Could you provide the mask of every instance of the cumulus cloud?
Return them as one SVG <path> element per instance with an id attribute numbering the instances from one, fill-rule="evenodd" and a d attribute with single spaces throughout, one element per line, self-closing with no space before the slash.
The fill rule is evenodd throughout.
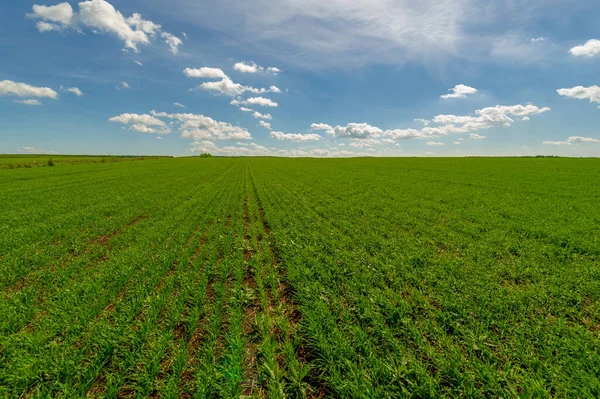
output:
<path id="1" fill-rule="evenodd" d="M 351 139 L 349 146 L 357 148 L 371 148 L 373 145 L 381 143 L 381 141 L 376 139 Z"/>
<path id="2" fill-rule="evenodd" d="M 262 97 L 251 97 L 253 98 L 248 98 L 248 99 L 241 102 L 242 103 L 246 105 L 256 105 L 266 107 L 278 107 L 278 103 L 275 102 L 270 99 Z"/>
<path id="3" fill-rule="evenodd" d="M 126 125 L 129 125 L 129 130 L 132 130 L 143 133 L 154 133 L 167 134 L 171 132 L 165 122 L 153 116 L 146 114 L 139 114 L 125 113 L 111 118 L 108 121 L 119 123 Z"/>
<path id="4" fill-rule="evenodd" d="M 57 23 L 64 25 L 69 25 L 72 23 L 74 15 L 73 9 L 69 3 L 64 2 L 60 4 L 52 6 L 37 5 L 33 5 L 33 10 L 32 14 L 29 14 L 30 17 L 40 19 Z"/>
<path id="5" fill-rule="evenodd" d="M 243 106 L 239 108 L 241 110 L 239 111 L 246 112 L 253 112 L 254 110 L 250 108 L 244 107 Z"/>
<path id="6" fill-rule="evenodd" d="M 181 108 L 186 108 L 186 106 L 178 102 L 174 102 L 176 103 L 173 103 L 173 105 Z"/>
<path id="7" fill-rule="evenodd" d="M 317 134 L 312 133 L 306 134 L 288 134 L 278 131 L 272 131 L 270 134 L 271 137 L 278 140 L 287 140 L 291 141 L 298 142 L 314 141 L 321 140 L 321 136 Z"/>
<path id="8" fill-rule="evenodd" d="M 28 17 L 39 20 L 36 25 L 40 32 L 75 30 L 81 30 L 87 27 L 95 33 L 105 33 L 114 35 L 124 42 L 124 49 L 138 52 L 140 45 L 150 45 L 150 39 L 159 34 L 164 40 L 173 54 L 177 54 L 182 43 L 180 39 L 169 33 L 163 31 L 160 25 L 148 20 L 144 20 L 138 12 L 126 18 L 108 2 L 104 0 L 88 0 L 78 3 L 79 11 L 75 12 L 69 3 L 65 2 L 52 6 L 34 5 Z"/>
<path id="9" fill-rule="evenodd" d="M 13 100 L 14 103 L 17 103 L 30 106 L 38 106 L 43 104 L 38 100 L 36 99 L 30 99 L 28 100 Z"/>
<path id="10" fill-rule="evenodd" d="M 491 128 L 497 126 L 503 126 L 507 127 L 514 123 L 513 117 L 519 117 L 524 118 L 550 111 L 550 108 L 546 107 L 540 108 L 531 104 L 523 105 L 503 106 L 499 105 L 491 107 L 487 107 L 476 111 L 476 116 L 440 115 L 435 116 L 432 121 L 442 126 L 425 127 L 420 131 L 423 136 L 430 137 L 443 136 L 454 133 L 467 133 Z"/>
<path id="11" fill-rule="evenodd" d="M 465 98 L 467 95 L 476 93 L 478 90 L 474 88 L 461 84 L 457 84 L 454 88 L 450 89 L 448 94 L 446 94 L 439 96 L 443 99 L 456 98 Z"/>
<path id="12" fill-rule="evenodd" d="M 211 141 L 204 140 L 202 141 L 198 141 L 193 143 L 190 150 L 193 152 L 207 152 L 215 155 L 230 156 L 259 156 L 272 155 L 272 151 L 267 148 L 251 142 L 248 146 L 238 147 L 233 146 L 219 147 Z"/>
<path id="13" fill-rule="evenodd" d="M 292 149 L 288 150 L 282 150 L 270 149 L 255 143 L 235 143 L 239 146 L 231 146 L 219 147 L 214 142 L 206 140 L 201 140 L 193 143 L 191 147 L 191 152 L 207 152 L 214 155 L 227 156 L 266 156 L 289 157 L 311 157 L 328 158 L 349 157 L 370 156 L 370 153 L 348 151 L 344 150 L 332 151 L 327 149 L 317 148 L 309 150 Z"/>
<path id="14" fill-rule="evenodd" d="M 253 62 L 245 63 L 247 62 L 238 62 L 234 64 L 233 69 L 242 73 L 256 73 L 261 72 L 266 70 L 265 68 Z M 266 71 L 270 73 L 276 74 L 280 72 L 280 69 L 275 67 L 267 67 Z"/>
<path id="15" fill-rule="evenodd" d="M 195 69 L 190 67 L 184 69 L 184 74 L 189 77 L 197 78 L 220 79 L 228 79 L 228 77 L 220 68 L 203 67 Z"/>
<path id="16" fill-rule="evenodd" d="M 600 40 L 596 39 L 590 39 L 585 44 L 576 46 L 570 49 L 569 51 L 572 55 L 579 56 L 586 56 L 590 57 L 600 53 Z"/>
<path id="17" fill-rule="evenodd" d="M 483 136 L 476 133 L 472 133 L 469 135 L 471 139 L 479 140 L 487 138 L 486 136 Z"/>
<path id="18" fill-rule="evenodd" d="M 426 145 L 431 146 L 443 146 L 446 144 L 441 142 L 428 141 L 426 144 Z"/>
<path id="19" fill-rule="evenodd" d="M 30 97 L 43 98 L 58 99 L 58 93 L 50 88 L 44 87 L 38 87 L 26 84 L 27 83 L 21 83 L 8 80 L 0 81 L 0 96 L 7 96 L 11 95 L 19 97 Z"/>
<path id="20" fill-rule="evenodd" d="M 587 99 L 591 102 L 600 103 L 600 87 L 596 85 L 587 87 L 579 86 L 571 88 L 562 88 L 557 90 L 557 92 L 560 96 L 564 96 L 569 98 L 580 99 Z"/>
<path id="21" fill-rule="evenodd" d="M 233 69 L 240 72 L 245 73 L 256 73 L 263 69 L 263 68 L 252 62 L 247 64 L 243 62 L 239 62 L 234 64 Z"/>
<path id="22" fill-rule="evenodd" d="M 273 129 L 272 128 L 270 124 L 271 123 L 266 122 L 262 120 L 260 122 L 259 120 L 259 125 L 269 130 Z"/>
<path id="23" fill-rule="evenodd" d="M 389 138 L 393 140 L 401 140 L 406 139 L 419 138 L 423 136 L 418 130 L 414 129 L 395 129 L 393 130 L 387 130 L 384 132 L 384 136 Z"/>
<path id="24" fill-rule="evenodd" d="M 544 141 L 543 144 L 556 145 L 571 145 L 579 143 L 600 143 L 600 139 L 591 138 L 587 137 L 576 136 L 572 136 L 567 139 L 568 140 L 562 141 Z"/>
<path id="25" fill-rule="evenodd" d="M 163 112 L 151 111 L 152 116 L 156 118 L 164 118 L 169 119 L 176 124 L 182 138 L 189 138 L 195 140 L 248 140 L 252 138 L 249 132 L 245 129 L 241 127 L 232 125 L 228 123 L 217 121 L 209 117 L 199 114 L 184 113 L 170 114 Z"/>
<path id="26" fill-rule="evenodd" d="M 263 114 L 257 111 L 255 111 L 252 116 L 257 119 L 263 119 L 272 120 L 272 118 L 271 114 Z"/>
<path id="27" fill-rule="evenodd" d="M 339 138 L 356 138 L 360 139 L 377 138 L 383 134 L 383 130 L 365 123 L 349 123 L 345 126 L 338 126 L 333 127 L 330 125 L 322 123 L 314 123 L 310 125 L 312 130 L 320 130 L 325 131 L 325 133 L 331 136 Z"/>
<path id="28" fill-rule="evenodd" d="M 19 147 L 19 151 L 24 153 L 33 154 L 41 153 L 43 151 L 33 146 L 24 146 L 20 148 Z"/>
<path id="29" fill-rule="evenodd" d="M 263 88 L 259 89 L 233 82 L 230 78 L 225 78 L 219 81 L 205 82 L 198 86 L 198 88 L 209 91 L 215 91 L 221 94 L 229 96 L 240 96 L 246 92 L 256 93 L 255 94 L 271 92 L 277 93 L 281 93 L 281 90 L 275 86 L 272 86 L 268 89 Z"/>
<path id="30" fill-rule="evenodd" d="M 79 97 L 83 96 L 83 93 L 79 88 L 75 87 L 66 87 L 60 86 L 60 89 L 63 91 L 71 92 L 72 93 Z"/>
<path id="31" fill-rule="evenodd" d="M 333 126 L 323 123 L 312 123 L 310 129 L 314 131 L 323 131 L 328 135 L 338 138 L 363 139 L 375 139 L 382 138 L 394 140 L 439 137 L 455 134 L 471 133 L 471 139 L 481 139 L 486 137 L 474 133 L 477 131 L 487 129 L 497 126 L 509 126 L 516 121 L 512 118 L 518 117 L 522 119 L 527 119 L 534 115 L 541 114 L 551 110 L 547 107 L 541 108 L 531 104 L 523 105 L 503 106 L 499 105 L 485 108 L 475 111 L 475 115 L 465 116 L 448 114 L 434 116 L 428 125 L 419 130 L 415 129 L 397 129 L 385 130 L 363 123 L 350 123 L 346 126 Z"/>
<path id="32" fill-rule="evenodd" d="M 430 121 L 425 119 L 418 118 L 413 120 L 415 122 L 419 122 L 423 124 L 425 126 L 429 125 Z"/>

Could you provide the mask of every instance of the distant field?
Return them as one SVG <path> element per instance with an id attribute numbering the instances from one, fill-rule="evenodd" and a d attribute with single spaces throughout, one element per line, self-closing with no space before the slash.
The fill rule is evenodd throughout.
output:
<path id="1" fill-rule="evenodd" d="M 86 163 L 97 163 L 116 162 L 151 159 L 160 158 L 153 156 L 84 156 L 62 155 L 46 155 L 36 154 L 28 155 L 20 154 L 16 155 L 8 154 L 0 154 L 0 169 L 6 169 L 25 168 L 51 166 L 68 165 Z"/>
<path id="2" fill-rule="evenodd" d="M 441 397 L 498 398 L 592 398 L 600 396 L 600 159 L 361 159 L 329 160 L 257 158 L 187 158 L 26 169 L 0 170 L 0 397 L 22 397 L 301 398 L 437 398 Z"/>

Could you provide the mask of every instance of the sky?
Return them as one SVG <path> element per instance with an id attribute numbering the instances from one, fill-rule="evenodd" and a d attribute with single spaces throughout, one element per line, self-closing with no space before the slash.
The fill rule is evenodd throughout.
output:
<path id="1" fill-rule="evenodd" d="M 288 0 L 209 1 L 205 0 L 90 0 L 82 1 L 22 0 L 0 2 L 0 153 L 123 154 L 188 156 L 206 152 L 216 155 L 248 155 L 334 157 L 367 156 L 525 156 L 533 155 L 600 156 L 600 5 L 594 0 Z"/>

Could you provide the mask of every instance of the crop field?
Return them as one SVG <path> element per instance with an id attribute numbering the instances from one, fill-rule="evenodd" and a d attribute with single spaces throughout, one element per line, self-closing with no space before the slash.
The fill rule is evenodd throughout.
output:
<path id="1" fill-rule="evenodd" d="M 19 155 L 5 154 L 0 154 L 0 169 L 5 169 L 26 168 L 65 165 L 69 165 L 85 163 L 95 163 L 118 162 L 160 158 L 155 156 L 89 156 L 67 155 L 56 155 L 50 154 L 46 155 L 32 154 L 23 154 Z"/>
<path id="2" fill-rule="evenodd" d="M 600 159 L 473 158 L 287 159 L 267 158 L 182 158 L 0 170 L 0 397 L 123 398 L 458 398 L 592 398 L 600 396 Z"/>

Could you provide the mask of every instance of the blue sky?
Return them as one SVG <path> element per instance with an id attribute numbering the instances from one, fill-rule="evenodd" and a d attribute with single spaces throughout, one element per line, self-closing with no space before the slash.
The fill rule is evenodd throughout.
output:
<path id="1" fill-rule="evenodd" d="M 62 2 L 37 0 L 0 3 L 0 153 L 127 154 L 192 155 L 199 152 L 227 155 L 334 156 L 439 156 L 548 154 L 570 156 L 600 156 L 600 9 L 594 0 L 501 0 L 493 2 L 478 0 L 329 0 L 258 0 L 240 1 L 156 0 L 94 0 Z"/>

